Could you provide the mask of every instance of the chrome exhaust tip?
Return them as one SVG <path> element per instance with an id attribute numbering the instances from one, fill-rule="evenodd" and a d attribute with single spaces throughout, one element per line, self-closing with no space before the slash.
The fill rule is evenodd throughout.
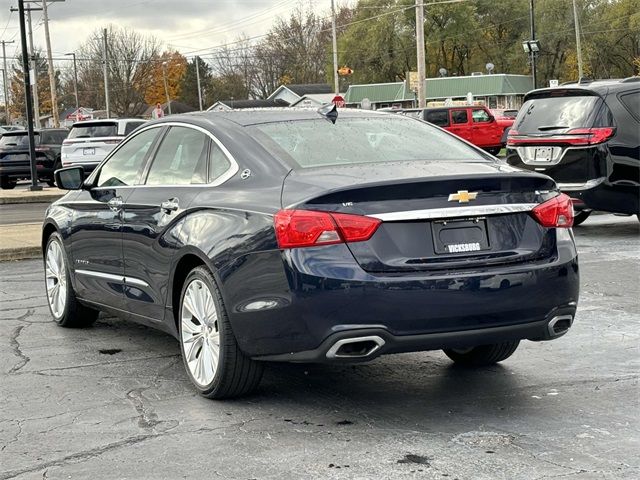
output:
<path id="1" fill-rule="evenodd" d="M 568 331 L 572 324 L 574 317 L 571 315 L 560 315 L 552 318 L 548 324 L 548 332 L 551 337 L 556 337 L 562 335 Z"/>
<path id="2" fill-rule="evenodd" d="M 326 357 L 330 359 L 339 358 L 352 358 L 352 359 L 369 357 L 386 343 L 380 336 L 366 336 L 364 337 L 357 337 L 338 340 L 337 342 L 333 344 L 326 354 Z"/>

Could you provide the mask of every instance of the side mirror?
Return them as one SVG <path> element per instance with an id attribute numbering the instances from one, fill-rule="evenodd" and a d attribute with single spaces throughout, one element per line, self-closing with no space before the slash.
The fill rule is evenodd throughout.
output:
<path id="1" fill-rule="evenodd" d="M 65 190 L 78 190 L 82 189 L 84 181 L 84 170 L 82 166 L 73 166 L 75 167 L 70 167 L 59 169 L 54 172 L 55 182 L 58 188 Z"/>

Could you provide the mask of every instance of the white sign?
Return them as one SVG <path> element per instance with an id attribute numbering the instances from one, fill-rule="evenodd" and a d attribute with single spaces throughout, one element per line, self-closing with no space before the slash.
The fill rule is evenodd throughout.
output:
<path id="1" fill-rule="evenodd" d="M 363 98 L 361 102 L 361 108 L 366 110 L 370 110 L 372 106 L 371 103 L 370 99 L 366 98 Z"/>
<path id="2" fill-rule="evenodd" d="M 472 92 L 468 92 L 467 95 L 467 104 L 469 105 L 473 105 L 474 101 L 474 97 Z"/>
<path id="3" fill-rule="evenodd" d="M 31 86 L 35 85 L 36 81 L 36 76 L 35 71 L 34 69 L 30 69 L 29 73 L 30 77 L 30 84 Z"/>
<path id="4" fill-rule="evenodd" d="M 559 85 L 559 81 L 556 79 L 553 79 L 549 80 L 549 86 L 552 88 L 558 87 Z"/>

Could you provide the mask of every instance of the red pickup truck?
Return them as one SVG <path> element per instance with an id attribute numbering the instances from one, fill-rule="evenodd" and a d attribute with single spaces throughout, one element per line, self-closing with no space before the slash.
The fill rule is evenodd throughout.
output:
<path id="1" fill-rule="evenodd" d="M 498 123 L 489 110 L 483 106 L 463 106 L 458 106 L 418 109 L 404 109 L 397 112 L 416 117 L 441 127 L 446 130 L 495 155 L 502 149 L 506 142 L 503 138 L 504 127 Z"/>

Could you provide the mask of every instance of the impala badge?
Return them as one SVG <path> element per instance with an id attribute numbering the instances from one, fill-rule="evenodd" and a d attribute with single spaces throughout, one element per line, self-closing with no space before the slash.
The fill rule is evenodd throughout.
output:
<path id="1" fill-rule="evenodd" d="M 454 194 L 450 194 L 447 201 L 458 201 L 458 203 L 467 203 L 471 200 L 475 200 L 479 192 L 469 192 L 466 190 L 460 190 Z"/>

